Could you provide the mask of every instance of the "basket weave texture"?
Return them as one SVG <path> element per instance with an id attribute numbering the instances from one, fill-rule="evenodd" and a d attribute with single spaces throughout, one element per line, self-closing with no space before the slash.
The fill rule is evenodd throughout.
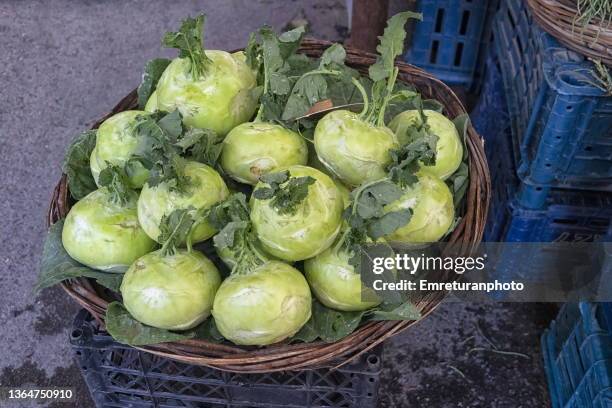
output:
<path id="1" fill-rule="evenodd" d="M 612 66 L 612 25 L 595 18 L 582 27 L 575 23 L 578 15 L 577 0 L 527 0 L 534 18 L 541 27 L 565 46 L 581 54 L 596 60 L 600 60 L 608 66 Z"/>
<path id="2" fill-rule="evenodd" d="M 316 342 L 308 343 L 280 344 L 259 348 L 236 346 L 227 343 L 219 344 L 201 340 L 190 340 L 139 347 L 148 352 L 186 363 L 208 366 L 228 371 L 257 373 L 314 368 L 341 360 L 346 362 L 371 349 L 385 340 L 413 325 L 416 321 L 367 322 L 348 336 L 335 343 Z M 481 139 L 470 124 L 466 142 L 469 157 L 469 167 L 470 179 L 461 221 L 448 239 L 454 248 L 460 248 L 468 254 L 481 242 L 490 196 L 490 178 Z M 436 99 L 444 105 L 447 114 L 452 118 L 465 113 L 465 109 L 455 94 L 439 80 L 418 68 L 404 63 L 396 63 L 400 71 L 398 79 L 414 86 L 426 99 Z M 92 314 L 99 322 L 103 323 L 106 309 L 112 297 L 92 279 L 79 278 L 62 282 L 62 286 L 69 295 Z M 63 175 L 53 193 L 48 215 L 49 225 L 66 216 L 71 203 L 65 174 Z M 346 64 L 367 75 L 367 68 L 377 60 L 374 54 L 347 48 Z M 415 304 L 424 316 L 431 312 L 445 297 L 444 291 L 424 294 Z M 110 113 L 96 122 L 91 129 L 95 129 L 107 118 L 121 111 L 133 109 L 137 106 L 137 95 L 135 89 L 117 104 Z M 319 57 L 331 43 L 325 41 L 305 39 L 299 51 L 313 58 Z"/>

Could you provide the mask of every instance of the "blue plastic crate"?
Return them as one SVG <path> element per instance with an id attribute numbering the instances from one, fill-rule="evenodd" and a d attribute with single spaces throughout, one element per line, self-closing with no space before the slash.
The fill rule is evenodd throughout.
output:
<path id="1" fill-rule="evenodd" d="M 611 304 L 583 303 L 567 303 L 562 307 L 557 318 L 544 333 L 541 339 L 546 374 L 553 408 L 572 408 L 609 407 L 612 400 L 612 327 L 605 315 Z"/>
<path id="2" fill-rule="evenodd" d="M 497 0 L 417 0 L 416 10 L 423 13 L 423 21 L 415 23 L 411 38 L 411 45 L 405 56 L 405 60 L 426 70 L 451 85 L 471 86 L 478 68 L 479 58 L 485 52 L 484 47 L 487 43 L 489 29 L 491 20 Z"/>
<path id="3" fill-rule="evenodd" d="M 595 68 L 584 57 L 564 47 L 551 36 L 543 32 L 532 19 L 525 0 L 506 0 L 501 3 L 492 25 L 494 47 L 502 62 L 501 67 L 514 139 L 513 148 L 518 159 L 517 166 L 518 174 L 531 189 L 525 192 L 534 209 L 542 205 L 551 187 L 612 191 L 612 97 L 605 96 L 605 92 L 593 85 L 593 79 L 589 73 Z"/>
<path id="4" fill-rule="evenodd" d="M 486 74 L 480 99 L 471 115 L 474 126 L 483 137 L 492 180 L 492 198 L 490 203 L 488 220 L 485 230 L 485 241 L 528 242 L 553 242 L 557 241 L 572 242 L 577 241 L 588 242 L 600 240 L 607 233 L 612 223 L 612 194 L 560 189 L 554 188 L 550 189 L 532 185 L 518 177 L 515 165 L 516 160 L 510 127 L 506 92 L 501 85 L 500 62 L 492 52 L 487 62 Z"/>

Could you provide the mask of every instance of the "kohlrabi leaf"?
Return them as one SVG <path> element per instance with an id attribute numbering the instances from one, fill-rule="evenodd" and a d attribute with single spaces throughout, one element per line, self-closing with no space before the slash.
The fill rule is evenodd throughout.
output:
<path id="1" fill-rule="evenodd" d="M 173 254 L 179 246 L 188 241 L 190 233 L 195 221 L 193 216 L 191 214 L 196 210 L 192 207 L 184 209 L 177 209 L 168 215 L 164 215 L 161 220 L 159 227 L 160 233 L 157 240 L 162 244 L 161 254 Z"/>
<path id="2" fill-rule="evenodd" d="M 130 188 L 129 179 L 124 168 L 118 165 L 115 165 L 107 162 L 106 167 L 100 172 L 98 181 L 101 187 L 106 187 L 111 194 L 111 199 L 116 203 L 125 204 L 135 197 L 136 193 Z"/>
<path id="3" fill-rule="evenodd" d="M 205 74 L 208 65 L 213 62 L 206 56 L 203 41 L 203 30 L 206 17 L 203 13 L 195 18 L 186 18 L 182 23 L 178 32 L 169 32 L 164 35 L 162 42 L 163 46 L 170 48 L 178 48 L 180 58 L 189 58 L 191 63 L 190 68 L 194 81 Z"/>
<path id="4" fill-rule="evenodd" d="M 171 61 L 165 58 L 157 58 L 148 61 L 145 66 L 140 85 L 137 90 L 138 98 L 138 103 L 139 109 L 143 110 L 147 102 L 155 90 L 160 77 Z"/>
<path id="5" fill-rule="evenodd" d="M 134 159 L 140 161 L 144 167 L 149 170 L 149 178 L 147 182 L 149 186 L 154 187 L 163 182 L 168 182 L 171 188 L 182 191 L 189 185 L 189 178 L 185 176 L 184 171 L 185 159 L 180 156 L 186 146 L 189 150 L 194 146 L 189 144 L 198 135 L 197 139 L 205 142 L 209 140 L 200 138 L 209 134 L 204 131 L 205 134 L 185 132 L 182 123 L 182 117 L 177 109 L 171 113 L 159 112 L 138 117 L 135 128 L 139 135 L 139 143 L 133 155 Z"/>
<path id="6" fill-rule="evenodd" d="M 421 314 L 414 304 L 408 301 L 400 304 L 383 304 L 373 310 L 368 312 L 368 320 L 380 321 L 383 320 L 417 320 L 421 318 Z"/>
<path id="7" fill-rule="evenodd" d="M 370 66 L 369 71 L 370 78 L 375 82 L 391 77 L 395 68 L 394 63 L 396 58 L 402 54 L 406 33 L 404 27 L 408 19 L 411 18 L 422 20 L 422 14 L 408 11 L 396 14 L 387 21 L 387 25 L 376 49 L 379 55 L 376 63 Z"/>
<path id="8" fill-rule="evenodd" d="M 467 114 L 463 114 L 454 119 L 453 122 L 461 138 L 463 145 L 463 155 L 462 162 L 459 167 L 446 181 L 453 195 L 453 197 L 455 208 L 459 208 L 461 205 L 465 196 L 469 183 L 468 151 L 466 144 L 467 132 L 469 124 L 469 117 Z"/>
<path id="9" fill-rule="evenodd" d="M 195 161 L 206 164 L 212 167 L 216 167 L 219 158 L 223 147 L 223 138 L 211 129 L 201 129 L 193 128 L 186 131 L 176 142 L 175 146 L 181 149 L 181 155 L 186 156 Z"/>
<path id="10" fill-rule="evenodd" d="M 312 307 L 312 317 L 311 317 L 313 328 L 319 338 L 323 341 L 329 343 L 336 342 L 352 333 L 358 326 L 365 312 L 361 311 L 351 312 L 346 312 L 334 310 L 326 307 L 314 299 Z"/>
<path id="11" fill-rule="evenodd" d="M 392 101 L 399 97 L 395 93 L 395 86 L 399 70 L 395 65 L 395 58 L 399 56 L 402 52 L 406 33 L 404 27 L 409 18 L 423 19 L 421 14 L 406 11 L 395 15 L 388 20 L 383 34 L 379 39 L 379 44 L 377 48 L 379 55 L 376 62 L 369 67 L 369 75 L 373 83 L 371 90 L 371 101 L 366 105 L 367 109 L 361 115 L 363 119 L 378 126 L 383 126 L 387 107 Z M 360 89 L 363 98 L 368 99 L 364 89 Z M 356 86 L 363 88 L 358 82 Z"/>
<path id="12" fill-rule="evenodd" d="M 97 188 L 97 186 L 91 172 L 90 163 L 90 156 L 96 144 L 96 130 L 90 130 L 82 133 L 75 138 L 71 143 L 66 152 L 62 166 L 62 170 L 67 176 L 68 187 L 71 195 L 74 199 L 79 200 Z"/>
<path id="13" fill-rule="evenodd" d="M 409 209 L 390 212 L 384 210 L 384 207 L 400 198 L 402 194 L 401 188 L 396 184 L 386 179 L 361 186 L 351 193 L 351 204 L 344 210 L 344 217 L 349 227 L 349 231 L 343 236 L 343 245 L 351 254 L 350 263 L 358 268 L 361 246 L 369 239 L 376 241 L 378 239 L 393 232 L 409 222 L 412 214 Z"/>
<path id="14" fill-rule="evenodd" d="M 319 66 L 317 69 L 308 71 L 300 76 L 292 87 L 290 96 L 285 105 L 282 117 L 285 121 L 294 119 L 301 116 L 305 115 L 314 104 L 322 100 L 327 98 L 328 88 L 328 76 L 334 77 L 332 81 L 343 82 L 345 87 L 351 87 L 350 83 L 355 71 L 346 68 L 344 64 L 346 53 L 343 47 L 339 44 L 334 44 L 326 49 L 319 60 Z"/>
<path id="15" fill-rule="evenodd" d="M 210 225 L 218 230 L 222 230 L 228 223 L 238 221 L 249 221 L 249 208 L 244 194 L 240 193 L 234 193 L 225 200 L 215 205 L 208 211 L 207 218 Z"/>
<path id="16" fill-rule="evenodd" d="M 123 273 L 116 273 L 97 271 L 81 264 L 71 258 L 66 251 L 62 243 L 62 233 L 64 222 L 63 219 L 50 226 L 44 245 L 43 250 L 38 281 L 35 287 L 36 292 L 48 287 L 55 285 L 65 280 L 81 277 L 86 277 L 95 279 L 99 284 L 114 291 L 118 291 L 123 277 Z"/>
<path id="17" fill-rule="evenodd" d="M 436 148 L 438 137 L 424 128 L 415 127 L 408 130 L 409 140 L 413 141 L 389 152 L 392 160 L 387 169 L 390 179 L 402 187 L 408 186 L 414 184 L 418 180 L 416 175 L 422 164 L 427 165 L 434 165 L 436 158 Z"/>
<path id="18" fill-rule="evenodd" d="M 120 302 L 113 302 L 108 305 L 105 318 L 106 329 L 117 342 L 134 346 L 139 346 L 177 341 L 193 338 L 196 334 L 193 330 L 183 333 L 179 333 L 153 327 L 141 323 L 134 318 L 130 314 Z"/>
<path id="19" fill-rule="evenodd" d="M 293 214 L 297 211 L 298 207 L 307 196 L 309 186 L 315 183 L 315 179 L 309 176 L 299 177 L 290 177 L 289 171 L 282 171 L 284 172 L 269 173 L 260 177 L 260 182 L 268 185 L 267 187 L 259 186 L 253 192 L 253 198 L 261 200 L 271 200 L 270 205 L 280 214 Z"/>

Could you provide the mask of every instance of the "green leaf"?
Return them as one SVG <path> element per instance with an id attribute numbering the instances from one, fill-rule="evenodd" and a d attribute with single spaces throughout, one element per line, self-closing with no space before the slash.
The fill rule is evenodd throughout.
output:
<path id="1" fill-rule="evenodd" d="M 174 332 L 145 325 L 133 318 L 121 303 L 117 302 L 113 302 L 108 305 L 105 318 L 106 329 L 117 342 L 134 346 L 139 346 L 177 341 L 193 338 L 196 335 L 194 331 L 183 333 Z"/>
<path id="2" fill-rule="evenodd" d="M 158 82 L 161 76 L 171 61 L 165 58 L 157 58 L 148 61 L 145 66 L 140 85 L 137 90 L 138 98 L 138 103 L 139 109 L 143 110 L 147 102 L 155 90 Z"/>
<path id="3" fill-rule="evenodd" d="M 315 320 L 312 316 L 307 322 L 290 340 L 292 342 L 297 341 L 309 343 L 314 341 L 319 338 L 319 334 L 315 326 Z"/>
<path id="4" fill-rule="evenodd" d="M 248 221 L 250 220 L 248 203 L 247 205 L 245 194 L 240 193 L 234 193 L 225 200 L 213 206 L 209 211 L 207 215 L 207 219 L 210 225 L 218 230 L 222 230 L 227 224 L 233 221 Z"/>
<path id="5" fill-rule="evenodd" d="M 364 311 L 352 312 L 346 312 L 334 310 L 326 307 L 314 299 L 312 307 L 312 317 L 314 329 L 321 340 L 328 343 L 335 342 L 347 336 L 357 328 L 365 312 Z"/>
<path id="6" fill-rule="evenodd" d="M 90 156 L 96 145 L 96 130 L 90 130 L 82 133 L 75 138 L 71 143 L 66 152 L 62 166 L 62 170 L 67 176 L 68 185 L 71 195 L 75 200 L 79 200 L 97 188 L 97 186 L 91 172 L 90 163 Z"/>
<path id="7" fill-rule="evenodd" d="M 133 159 L 141 162 L 143 166 L 149 170 L 149 178 L 147 182 L 149 186 L 154 187 L 163 182 L 167 182 L 170 188 L 183 192 L 190 184 L 190 180 L 184 173 L 185 159 L 180 155 L 187 152 L 191 154 L 194 150 L 205 158 L 209 152 L 206 148 L 210 142 L 212 147 L 218 143 L 209 131 L 185 131 L 182 122 L 180 111 L 176 110 L 170 113 L 162 112 L 139 116 L 136 123 L 135 128 L 138 133 L 139 142 L 133 154 Z M 218 153 L 211 150 L 213 157 Z M 196 138 L 198 143 L 193 144 Z M 194 147 L 200 143 L 199 147 Z"/>
<path id="8" fill-rule="evenodd" d="M 220 343 L 225 339 L 218 330 L 215 322 L 212 316 L 211 316 L 199 325 L 189 331 L 194 333 L 192 338 L 196 339 L 205 340 L 216 343 Z"/>
<path id="9" fill-rule="evenodd" d="M 107 162 L 107 166 L 99 173 L 99 183 L 101 187 L 106 187 L 110 191 L 112 200 L 117 203 L 124 205 L 132 199 L 134 199 L 136 194 L 130 187 L 129 178 L 124 168 Z"/>
<path id="10" fill-rule="evenodd" d="M 169 48 L 175 48 L 179 49 L 179 58 L 189 58 L 191 62 L 190 69 L 194 80 L 196 80 L 205 74 L 208 65 L 213 62 L 205 55 L 203 40 L 203 29 L 206 17 L 203 13 L 195 18 L 188 18 L 184 19 L 178 32 L 169 32 L 164 35 L 162 42 L 163 46 Z"/>
<path id="11" fill-rule="evenodd" d="M 346 52 L 343 46 L 337 43 L 335 43 L 326 49 L 321 56 L 320 61 L 320 68 L 326 68 L 333 64 L 340 65 L 345 64 Z"/>
<path id="12" fill-rule="evenodd" d="M 260 200 L 271 200 L 270 205 L 280 214 L 293 214 L 297 211 L 298 207 L 307 196 L 309 186 L 315 183 L 317 180 L 310 176 L 300 177 L 290 177 L 288 170 L 283 172 L 269 173 L 260 178 L 260 182 L 270 185 L 267 187 L 259 187 L 253 191 L 252 198 Z"/>
<path id="13" fill-rule="evenodd" d="M 162 244 L 161 252 L 164 254 L 174 253 L 179 246 L 188 241 L 189 236 L 195 220 L 191 214 L 196 210 L 192 206 L 185 209 L 177 209 L 171 212 L 170 215 L 164 215 L 161 220 L 159 225 L 160 233 L 157 240 Z"/>
<path id="14" fill-rule="evenodd" d="M 368 224 L 368 235 L 375 240 L 392 233 L 403 226 L 408 224 L 412 216 L 412 209 L 405 209 L 387 213 L 369 223 Z"/>
<path id="15" fill-rule="evenodd" d="M 469 117 L 466 113 L 455 118 L 453 122 L 461 138 L 463 145 L 463 160 L 459 167 L 446 181 L 453 194 L 455 208 L 457 209 L 461 206 L 467 190 L 469 183 L 468 153 L 466 143 L 467 131 L 469 124 Z"/>
<path id="16" fill-rule="evenodd" d="M 181 149 L 180 155 L 187 156 L 192 160 L 206 164 L 212 167 L 216 167 L 218 161 L 223 147 L 223 138 L 211 129 L 201 129 L 193 128 L 186 131 L 176 142 L 175 146 Z"/>
<path id="17" fill-rule="evenodd" d="M 406 33 L 404 27 L 408 19 L 411 18 L 422 20 L 422 14 L 407 11 L 396 14 L 387 21 L 387 25 L 376 49 L 380 56 L 375 64 L 371 65 L 369 69 L 369 73 L 370 77 L 374 82 L 386 79 L 390 76 L 394 69 L 394 62 L 396 57 L 402 54 Z"/>
<path id="18" fill-rule="evenodd" d="M 422 315 L 415 305 L 410 302 L 406 302 L 398 305 L 383 304 L 376 309 L 368 312 L 368 319 L 373 321 L 390 320 L 416 320 L 420 319 Z"/>
<path id="19" fill-rule="evenodd" d="M 64 221 L 63 219 L 50 226 L 44 245 L 40 268 L 40 272 L 38 281 L 35 287 L 36 292 L 59 283 L 65 280 L 74 278 L 83 277 L 93 278 L 101 285 L 117 292 L 123 277 L 123 273 L 116 273 L 97 271 L 83 265 L 72 259 L 65 250 L 62 243 L 62 233 Z"/>
<path id="20" fill-rule="evenodd" d="M 421 126 L 417 125 L 412 128 L 407 129 L 408 139 L 413 140 L 397 149 L 390 150 L 392 160 L 387 169 L 390 177 L 392 181 L 403 187 L 414 184 L 417 180 L 416 174 L 422 165 L 420 164 L 431 165 L 435 164 L 438 137 L 430 132 L 426 124 Z"/>
<path id="21" fill-rule="evenodd" d="M 257 41 L 255 33 L 251 33 L 246 47 L 244 51 L 246 57 L 246 61 L 250 68 L 255 72 L 259 72 L 262 62 L 262 50 L 260 45 Z"/>

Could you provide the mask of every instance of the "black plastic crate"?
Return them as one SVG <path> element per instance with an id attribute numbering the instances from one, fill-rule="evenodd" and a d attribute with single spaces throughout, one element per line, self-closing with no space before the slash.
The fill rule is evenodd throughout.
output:
<path id="1" fill-rule="evenodd" d="M 186 364 L 150 354 L 116 342 L 105 331 L 100 331 L 88 312 L 81 310 L 75 318 L 70 339 L 77 361 L 97 408 L 172 408 L 177 407 L 220 408 L 249 407 L 282 408 L 322 408 L 327 407 L 368 408 L 377 406 L 379 381 L 381 369 L 382 345 L 337 369 L 325 368 L 264 374 L 242 374 L 226 372 L 211 368 Z"/>

